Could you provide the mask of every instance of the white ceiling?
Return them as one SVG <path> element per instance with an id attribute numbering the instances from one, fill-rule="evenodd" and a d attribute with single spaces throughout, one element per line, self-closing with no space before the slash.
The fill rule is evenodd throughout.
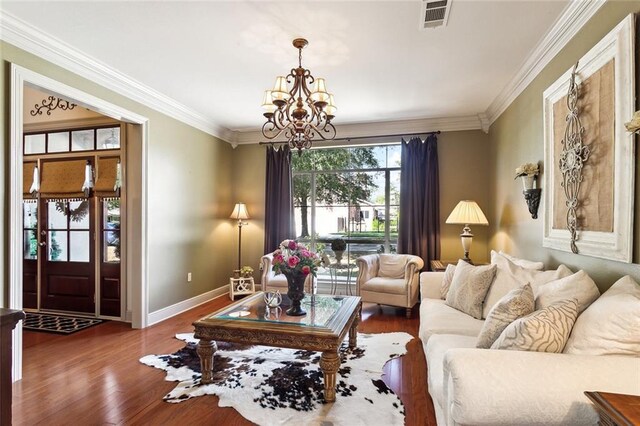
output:
<path id="1" fill-rule="evenodd" d="M 297 64 L 297 53 L 290 40 L 301 35 L 311 43 L 303 52 L 303 64 L 317 77 L 326 77 L 329 91 L 334 93 L 339 110 L 334 123 L 339 124 L 394 120 L 469 116 L 484 112 L 512 78 L 567 5 L 568 1 L 507 1 L 453 0 L 448 26 L 424 31 L 418 29 L 421 1 L 325 1 L 321 2 L 243 1 L 178 2 L 158 1 L 134 2 L 44 2 L 3 1 L 1 9 L 193 110 L 212 122 L 231 130 L 255 130 L 264 122 L 260 105 L 263 91 L 271 86 L 276 76 L 285 74 Z"/>

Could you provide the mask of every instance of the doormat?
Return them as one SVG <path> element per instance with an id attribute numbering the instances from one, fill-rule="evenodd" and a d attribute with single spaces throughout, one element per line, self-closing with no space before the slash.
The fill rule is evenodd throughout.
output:
<path id="1" fill-rule="evenodd" d="M 97 319 L 56 315 L 35 313 L 26 312 L 26 317 L 23 324 L 23 328 L 27 330 L 63 334 L 71 334 L 76 332 L 93 326 L 102 323 L 104 320 Z"/>
<path id="2" fill-rule="evenodd" d="M 233 407 L 245 418 L 262 426 L 281 425 L 343 425 L 347 426 L 370 425 L 404 425 L 404 407 L 401 401 L 382 379 L 384 363 L 406 353 L 406 345 L 413 337 L 406 333 L 396 332 L 380 334 L 358 334 L 358 347 L 352 350 L 348 348 L 347 342 L 343 342 L 339 352 L 342 362 L 338 371 L 336 383 L 336 402 L 330 403 L 325 402 L 323 379 L 319 366 L 320 352 L 217 342 L 218 347 L 214 359 L 214 383 L 206 385 L 201 384 L 200 360 L 196 352 L 197 339 L 191 334 L 177 334 L 177 338 L 186 342 L 186 346 L 173 354 L 144 356 L 140 361 L 145 364 L 166 371 L 165 380 L 178 382 L 177 386 L 163 398 L 167 402 L 178 403 L 188 399 L 205 395 L 215 395 L 219 397 L 218 405 L 222 407 Z"/>

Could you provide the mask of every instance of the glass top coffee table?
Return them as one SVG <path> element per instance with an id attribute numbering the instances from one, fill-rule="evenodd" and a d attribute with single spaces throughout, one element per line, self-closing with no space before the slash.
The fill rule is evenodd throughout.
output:
<path id="1" fill-rule="evenodd" d="M 245 344 L 264 345 L 322 352 L 319 364 L 324 377 L 325 401 L 330 402 L 335 401 L 336 374 L 340 365 L 338 350 L 347 333 L 349 333 L 349 348 L 356 348 L 357 326 L 360 320 L 361 304 L 360 297 L 346 296 L 314 295 L 313 299 L 308 295 L 300 302 L 307 313 L 305 316 L 289 316 L 285 313 L 290 303 L 285 294 L 280 308 L 267 308 L 262 291 L 226 307 L 193 323 L 195 330 L 195 338 L 200 339 L 196 350 L 201 360 L 202 384 L 212 383 L 214 354 L 217 349 L 216 340 Z"/>

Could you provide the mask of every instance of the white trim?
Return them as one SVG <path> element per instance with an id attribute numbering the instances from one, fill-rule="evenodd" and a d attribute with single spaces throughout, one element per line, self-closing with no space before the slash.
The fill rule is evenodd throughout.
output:
<path id="1" fill-rule="evenodd" d="M 630 14 L 579 60 L 576 80 L 578 85 L 613 59 L 615 63 L 615 90 L 614 103 L 615 109 L 614 142 L 613 213 L 613 232 L 578 231 L 578 239 L 576 243 L 580 254 L 624 262 L 631 263 L 633 247 L 633 209 L 635 174 L 635 150 L 634 135 L 626 131 L 623 117 L 632 117 L 635 107 L 635 62 L 633 58 L 635 34 L 634 28 L 635 16 Z M 554 193 L 563 190 L 555 187 L 553 175 L 560 172 L 554 165 L 558 165 L 558 159 L 554 157 L 554 139 L 553 105 L 567 94 L 572 69 L 568 69 L 560 78 L 544 91 L 543 98 L 545 164 L 548 172 L 544 174 L 545 204 L 543 219 L 543 247 L 570 252 L 570 236 L 567 229 L 553 229 Z"/>
<path id="2" fill-rule="evenodd" d="M 404 133 L 410 134 L 417 133 L 424 133 L 438 130 L 443 131 L 452 131 L 475 130 L 482 129 L 482 124 L 481 117 L 477 115 L 466 116 L 442 118 L 430 118 L 406 120 L 386 121 L 337 125 L 336 127 L 339 138 L 360 137 L 382 137 L 386 135 L 390 135 Z M 259 130 L 237 131 L 234 135 L 233 143 L 237 145 L 252 144 L 266 140 Z"/>
<path id="3" fill-rule="evenodd" d="M 148 326 L 153 325 L 170 318 L 186 311 L 229 293 L 229 284 L 223 286 L 191 298 L 166 307 L 150 313 L 148 319 Z"/>
<path id="4" fill-rule="evenodd" d="M 230 142 L 233 133 L 228 129 L 215 123 L 210 118 L 206 117 L 171 98 L 109 66 L 33 26 L 2 10 L 0 14 L 0 38 L 5 41 L 19 48 L 37 56 L 124 96 L 225 141 Z"/>
<path id="5" fill-rule="evenodd" d="M 485 112 L 491 125 L 528 86 L 551 61 L 606 2 L 606 0 L 572 0 L 555 23 L 534 49 L 511 80 L 489 106 Z"/>
<path id="6" fill-rule="evenodd" d="M 147 167 L 148 119 L 142 116 L 100 99 L 96 97 L 15 64 L 11 64 L 10 145 L 9 221 L 9 309 L 23 309 L 22 292 L 22 276 L 23 272 L 22 251 L 22 178 L 23 90 L 25 84 L 30 85 L 59 94 L 72 101 L 116 120 L 139 124 L 142 132 L 142 174 L 141 203 L 142 226 L 140 240 L 142 256 L 135 260 L 140 271 L 140 279 L 128 283 L 139 283 L 139 285 L 131 284 L 138 303 L 133 305 L 133 327 L 144 328 L 148 321 L 148 273 L 146 213 L 147 209 L 147 187 L 146 179 Z M 19 380 L 22 376 L 22 326 L 20 322 L 13 334 L 13 380 Z M 133 244 L 133 239 L 127 238 L 128 244 Z"/>

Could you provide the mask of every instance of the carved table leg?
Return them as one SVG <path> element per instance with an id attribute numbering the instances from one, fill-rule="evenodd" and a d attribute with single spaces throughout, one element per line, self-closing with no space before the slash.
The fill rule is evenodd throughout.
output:
<path id="1" fill-rule="evenodd" d="M 350 329 L 349 330 L 349 348 L 354 350 L 357 346 L 357 327 L 360 321 L 361 315 L 361 305 L 360 305 L 353 323 Z"/>
<path id="2" fill-rule="evenodd" d="M 201 384 L 207 384 L 212 383 L 213 379 L 213 370 L 214 354 L 217 349 L 217 346 L 215 342 L 209 340 L 201 339 L 197 346 L 197 353 L 200 359 L 202 376 L 201 377 Z"/>
<path id="3" fill-rule="evenodd" d="M 324 377 L 325 400 L 328 402 L 335 402 L 336 396 L 336 374 L 339 368 L 341 361 L 336 348 L 336 350 L 326 351 L 322 353 L 320 361 L 320 367 L 323 373 Z"/>

